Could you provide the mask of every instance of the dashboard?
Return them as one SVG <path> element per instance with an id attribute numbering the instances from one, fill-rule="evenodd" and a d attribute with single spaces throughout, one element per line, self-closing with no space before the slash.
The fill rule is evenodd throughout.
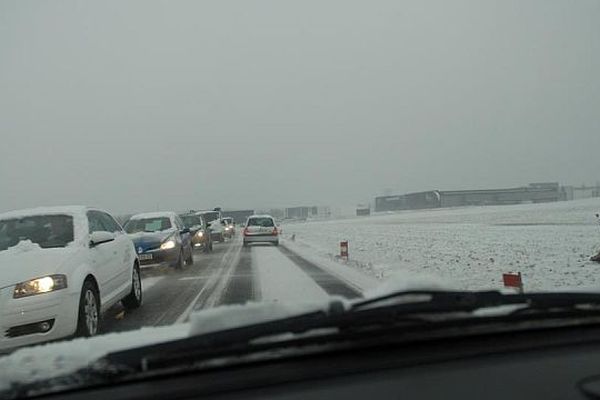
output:
<path id="1" fill-rule="evenodd" d="M 48 398 L 100 400 L 140 399 L 144 398 L 189 399 L 272 399 L 276 400 L 347 399 L 533 399 L 575 399 L 600 398 L 600 327 L 595 326 L 516 333 L 508 333 L 413 344 L 403 344 L 356 349 L 248 364 L 208 371 L 191 372 L 162 378 L 44 397 Z"/>

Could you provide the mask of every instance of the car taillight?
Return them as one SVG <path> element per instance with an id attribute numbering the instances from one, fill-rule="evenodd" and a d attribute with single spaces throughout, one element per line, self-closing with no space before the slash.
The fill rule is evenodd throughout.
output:
<path id="1" fill-rule="evenodd" d="M 278 234 L 278 231 L 276 227 L 273 229 L 272 235 L 275 236 L 279 235 Z"/>

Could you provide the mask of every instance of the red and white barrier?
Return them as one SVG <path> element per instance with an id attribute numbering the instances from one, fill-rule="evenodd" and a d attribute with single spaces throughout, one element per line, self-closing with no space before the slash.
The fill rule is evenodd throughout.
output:
<path id="1" fill-rule="evenodd" d="M 503 280 L 504 286 L 505 288 L 509 288 L 516 289 L 518 292 L 523 293 L 523 285 L 522 276 L 520 272 L 509 272 L 503 274 Z"/>
<path id="2" fill-rule="evenodd" d="M 348 241 L 341 241 L 340 244 L 340 257 L 345 260 L 348 260 L 349 256 L 349 250 Z"/>

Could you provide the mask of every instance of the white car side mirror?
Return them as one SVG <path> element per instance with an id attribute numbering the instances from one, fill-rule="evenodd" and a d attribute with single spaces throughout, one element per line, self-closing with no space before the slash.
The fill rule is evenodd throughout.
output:
<path id="1" fill-rule="evenodd" d="M 116 236 L 115 234 L 111 232 L 101 231 L 96 231 L 98 232 L 93 232 L 90 236 L 90 247 L 94 247 L 104 243 L 110 242 L 115 240 Z"/>

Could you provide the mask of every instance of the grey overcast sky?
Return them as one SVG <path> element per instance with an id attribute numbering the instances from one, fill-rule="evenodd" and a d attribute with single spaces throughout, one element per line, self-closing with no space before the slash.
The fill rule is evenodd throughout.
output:
<path id="1" fill-rule="evenodd" d="M 260 208 L 307 204 L 336 205 L 368 201 L 387 187 L 400 192 L 434 189 L 509 187 L 542 180 L 578 184 L 600 181 L 600 0 L 527 0 L 351 1 L 347 0 L 129 1 L 0 1 L 0 211 L 41 205 L 86 204 L 104 207 L 114 212 L 223 206 Z"/>

